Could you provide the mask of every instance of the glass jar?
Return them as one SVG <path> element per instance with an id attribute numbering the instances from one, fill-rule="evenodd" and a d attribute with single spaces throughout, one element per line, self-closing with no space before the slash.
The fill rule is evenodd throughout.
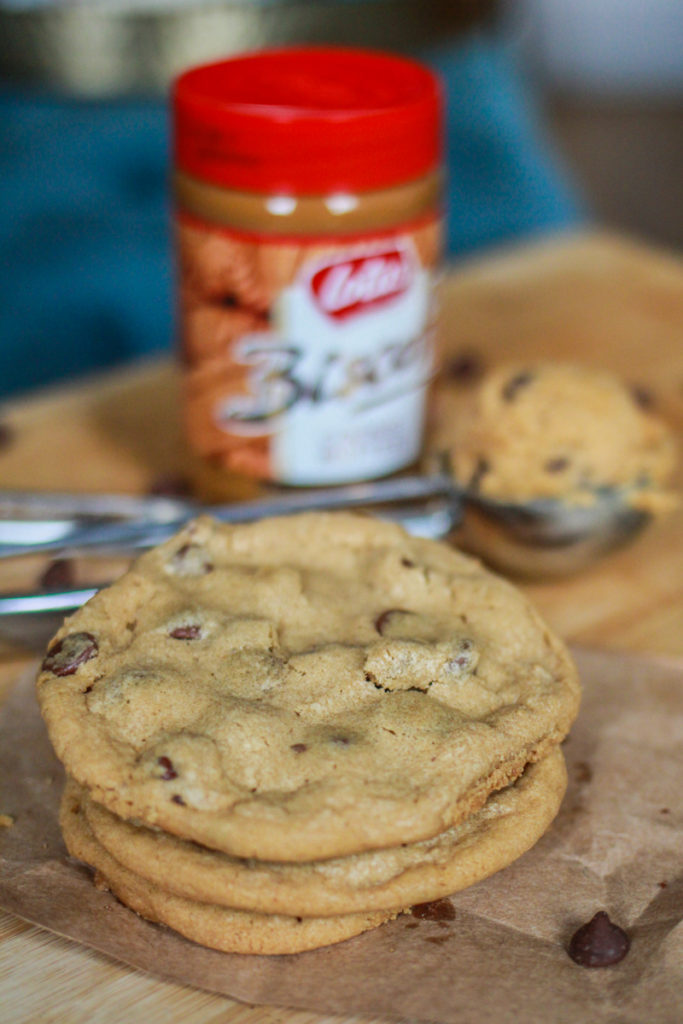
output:
<path id="1" fill-rule="evenodd" d="M 200 489 L 206 497 L 254 494 L 253 480 L 300 486 L 336 484 L 385 476 L 414 463 L 420 451 L 428 386 L 434 359 L 434 273 L 441 252 L 440 92 L 434 75 L 417 63 L 387 54 L 335 48 L 302 48 L 263 52 L 190 70 L 178 79 L 174 92 L 176 218 L 186 431 L 191 446 L 202 462 Z"/>

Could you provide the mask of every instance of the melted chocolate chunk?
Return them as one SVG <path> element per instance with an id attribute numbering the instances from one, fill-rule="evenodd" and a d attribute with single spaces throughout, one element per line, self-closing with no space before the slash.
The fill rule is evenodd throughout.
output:
<path id="1" fill-rule="evenodd" d="M 439 899 L 434 901 L 418 904 L 412 907 L 410 911 L 413 916 L 421 919 L 433 921 L 446 921 L 455 919 L 456 914 L 455 909 L 450 901 L 446 899 Z"/>
<path id="2" fill-rule="evenodd" d="M 80 666 L 98 655 L 98 645 L 93 635 L 87 632 L 81 632 L 68 635 L 58 642 L 49 650 L 42 664 L 42 669 L 61 677 L 74 674 Z"/>
<path id="3" fill-rule="evenodd" d="M 158 765 L 163 769 L 163 773 L 159 776 L 162 780 L 167 781 L 172 780 L 178 777 L 178 773 L 176 771 L 170 758 L 166 756 L 160 756 L 157 760 Z"/>
<path id="4" fill-rule="evenodd" d="M 462 351 L 447 363 L 445 367 L 445 372 L 447 377 L 459 383 L 466 384 L 474 381 L 480 378 L 484 371 L 484 364 L 479 354 L 473 351 Z"/>
<path id="5" fill-rule="evenodd" d="M 391 617 L 396 614 L 412 614 L 404 609 L 396 608 L 388 609 L 382 612 L 376 619 L 374 623 L 375 630 L 381 635 L 384 635 L 384 629 L 387 625 Z"/>
<path id="6" fill-rule="evenodd" d="M 291 750 L 298 754 L 305 752 L 308 748 L 306 744 L 302 743 L 295 743 L 290 746 Z"/>
<path id="7" fill-rule="evenodd" d="M 74 574 L 73 563 L 67 559 L 56 559 L 50 562 L 39 578 L 39 584 L 43 590 L 58 590 L 74 586 Z"/>
<path id="8" fill-rule="evenodd" d="M 207 559 L 204 551 L 198 544 L 186 543 L 180 547 L 172 557 L 170 563 L 171 567 L 178 575 L 189 576 L 200 576 L 211 572 L 214 568 L 213 564 Z"/>
<path id="9" fill-rule="evenodd" d="M 178 794 L 174 794 L 171 798 L 172 802 L 182 806 L 186 806 L 184 799 Z"/>
<path id="10" fill-rule="evenodd" d="M 201 633 L 201 627 L 196 624 L 189 624 L 176 627 L 169 632 L 169 637 L 172 638 L 184 640 L 192 640 L 198 638 Z"/>
<path id="11" fill-rule="evenodd" d="M 505 401 L 510 402 L 516 398 L 520 390 L 528 386 L 533 381 L 533 375 L 530 371 L 525 371 L 517 374 L 508 380 L 502 390 L 502 396 Z"/>
<path id="12" fill-rule="evenodd" d="M 573 935 L 568 948 L 568 954 L 578 964 L 585 967 L 603 967 L 618 963 L 626 956 L 630 947 L 630 940 L 626 932 L 612 922 L 605 911 L 598 911 L 590 921 L 579 928 Z"/>
<path id="13" fill-rule="evenodd" d="M 460 672 L 469 669 L 472 664 L 474 655 L 473 643 L 470 639 L 464 638 L 459 643 L 459 651 L 448 663 L 448 669 L 452 672 Z"/>

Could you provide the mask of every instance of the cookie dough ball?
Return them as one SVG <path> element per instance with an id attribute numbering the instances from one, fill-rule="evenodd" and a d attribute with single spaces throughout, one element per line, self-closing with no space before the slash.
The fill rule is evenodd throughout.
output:
<path id="1" fill-rule="evenodd" d="M 671 433 L 638 392 L 630 389 L 609 373 L 583 366 L 554 363 L 503 365 L 486 375 L 473 391 L 450 399 L 444 441 L 450 449 L 456 478 L 473 491 L 493 500 L 520 502 L 542 498 L 554 498 L 578 504 L 591 503 L 600 488 L 634 489 L 633 503 L 656 505 L 676 461 Z"/>

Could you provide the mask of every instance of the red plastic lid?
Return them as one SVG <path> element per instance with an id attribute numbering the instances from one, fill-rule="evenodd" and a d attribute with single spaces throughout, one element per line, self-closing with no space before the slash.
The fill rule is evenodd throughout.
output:
<path id="1" fill-rule="evenodd" d="M 265 51 L 191 69 L 179 77 L 174 87 L 175 166 L 194 177 L 228 188 L 256 192 L 316 195 L 339 191 L 367 191 L 417 179 L 439 164 L 441 144 L 441 100 L 437 76 L 417 62 L 387 54 L 345 48 L 309 47 Z"/>

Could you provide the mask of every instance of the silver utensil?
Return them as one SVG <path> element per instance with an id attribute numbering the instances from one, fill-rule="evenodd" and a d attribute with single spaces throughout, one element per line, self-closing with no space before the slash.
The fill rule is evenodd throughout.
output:
<path id="1" fill-rule="evenodd" d="M 458 544 L 499 570 L 518 577 L 550 579 L 576 573 L 609 552 L 631 541 L 652 519 L 649 513 L 631 505 L 634 489 L 597 489 L 590 505 L 577 505 L 547 498 L 523 503 L 499 502 L 463 491 L 446 470 L 425 476 L 398 478 L 377 482 L 291 493 L 253 502 L 203 507 L 191 501 L 100 495 L 94 496 L 0 493 L 0 558 L 29 553 L 62 551 L 131 551 L 154 545 L 172 534 L 194 515 L 204 511 L 225 522 L 250 522 L 267 515 L 282 515 L 304 510 L 367 507 L 401 524 L 413 534 L 434 539 L 445 538 L 459 526 Z M 63 611 L 75 608 L 90 598 L 98 588 L 82 587 L 47 593 L 0 594 L 0 617 Z M 61 514 L 62 518 L 7 519 L 8 514 Z"/>
<path id="2" fill-rule="evenodd" d="M 634 538 L 651 521 L 651 515 L 631 504 L 635 489 L 605 489 L 596 489 L 591 504 L 579 505 L 553 499 L 540 499 L 524 503 L 500 502 L 470 494 L 465 497 L 463 517 L 457 541 L 466 549 L 480 556 L 495 568 L 512 575 L 534 579 L 546 579 L 569 575 L 584 569 L 604 555 L 624 545 Z"/>
<path id="3" fill-rule="evenodd" d="M 455 528 L 462 514 L 462 496 L 448 473 L 439 472 L 429 475 L 397 478 L 341 487 L 281 493 L 262 500 L 224 505 L 202 506 L 196 502 L 161 498 L 138 498 L 116 495 L 77 495 L 17 492 L 0 492 L 0 559 L 38 553 L 60 553 L 129 552 L 152 546 L 169 537 L 193 517 L 204 512 L 226 523 L 247 523 L 266 516 L 278 516 L 309 510 L 365 508 L 399 523 L 411 533 L 433 539 L 445 537 Z M 80 587 L 46 593 L 0 594 L 0 617 L 64 611 L 78 607 L 92 596 L 98 588 Z"/>
<path id="4" fill-rule="evenodd" d="M 433 537 L 442 536 L 456 525 L 461 511 L 461 497 L 450 476 L 444 473 L 425 476 L 400 477 L 348 486 L 281 493 L 256 501 L 207 506 L 190 501 L 162 499 L 128 498 L 124 496 L 79 496 L 0 492 L 0 558 L 68 550 L 131 550 L 153 546 L 171 535 L 202 511 L 225 523 L 246 523 L 268 516 L 280 516 L 304 511 L 367 507 L 377 508 L 382 515 L 404 523 L 412 532 Z"/>

